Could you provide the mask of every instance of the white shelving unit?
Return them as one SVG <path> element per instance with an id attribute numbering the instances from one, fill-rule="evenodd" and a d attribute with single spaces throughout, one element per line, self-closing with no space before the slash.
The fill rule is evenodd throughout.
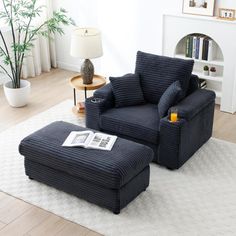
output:
<path id="1" fill-rule="evenodd" d="M 197 62 L 204 64 L 215 65 L 220 66 L 224 66 L 224 64 L 223 59 L 219 59 L 210 61 L 200 60 L 198 59 L 194 59 L 196 63 Z M 186 58 L 184 54 L 175 54 L 175 56 L 179 58 L 192 60 L 192 58 L 187 57 Z"/>
<path id="2" fill-rule="evenodd" d="M 217 104 L 221 104 L 222 90 L 222 84 L 224 76 L 223 77 L 224 69 L 224 63 L 223 56 L 222 52 L 220 48 L 217 44 L 218 43 L 214 42 L 215 46 L 215 53 L 214 51 L 215 58 L 212 59 L 214 60 L 209 61 L 197 59 L 194 59 L 195 62 L 193 70 L 193 74 L 196 74 L 199 78 L 204 79 L 206 80 L 207 84 L 207 89 L 215 91 L 217 97 L 216 102 Z M 191 35 L 187 35 L 182 38 L 177 44 L 175 50 L 174 56 L 183 59 L 190 59 L 192 60 L 193 58 L 186 57 L 185 54 L 187 37 Z M 203 68 L 206 64 L 209 68 L 213 66 L 215 67 L 217 72 L 217 76 L 213 77 L 214 76 L 207 76 L 203 74 Z M 196 35 L 199 33 L 197 32 L 192 35 Z M 207 37 L 211 38 L 207 35 L 202 36 Z"/>
<path id="3" fill-rule="evenodd" d="M 193 73 L 197 75 L 201 78 L 207 80 L 207 89 L 215 91 L 217 99 L 216 98 L 216 103 L 220 104 L 221 111 L 232 113 L 236 112 L 236 38 L 236 21 L 228 22 L 230 21 L 221 20 L 211 17 L 195 16 L 182 14 L 176 15 L 167 14 L 163 16 L 163 55 L 172 57 L 176 57 L 184 59 L 193 59 L 191 58 L 185 57 L 186 39 L 189 35 L 195 34 L 204 35 L 212 39 L 216 45 L 215 49 L 215 58 L 210 61 L 195 59 Z M 217 74 L 215 77 L 203 75 L 203 68 L 205 65 L 212 67 L 216 67 Z"/>

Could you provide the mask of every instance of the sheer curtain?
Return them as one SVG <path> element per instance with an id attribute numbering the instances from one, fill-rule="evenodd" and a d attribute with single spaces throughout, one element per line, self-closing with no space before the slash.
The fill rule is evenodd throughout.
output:
<path id="1" fill-rule="evenodd" d="M 23 78 L 34 77 L 41 74 L 43 72 L 49 72 L 52 67 L 57 67 L 56 58 L 56 54 L 55 43 L 52 36 L 52 40 L 41 36 L 34 41 L 34 46 L 30 52 L 29 51 L 26 57 L 25 57 L 23 66 L 22 71 L 22 76 Z M 53 13 L 52 1 L 50 0 L 42 0 L 38 1 L 40 5 L 44 5 L 46 6 L 44 14 L 41 15 L 40 20 L 42 21 L 36 22 L 39 24 L 46 20 L 46 19 L 51 17 Z"/>

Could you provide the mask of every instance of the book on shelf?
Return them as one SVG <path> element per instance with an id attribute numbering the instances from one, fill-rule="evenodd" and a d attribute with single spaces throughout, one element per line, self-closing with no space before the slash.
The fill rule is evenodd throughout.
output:
<path id="1" fill-rule="evenodd" d="M 196 59 L 196 55 L 197 45 L 197 36 L 193 36 L 193 45 L 192 49 L 193 47 L 192 52 L 192 58 L 195 59 Z"/>
<path id="2" fill-rule="evenodd" d="M 200 37 L 197 37 L 196 40 L 196 46 L 195 55 L 195 59 L 199 59 L 199 51 L 200 41 Z"/>
<path id="3" fill-rule="evenodd" d="M 186 57 L 190 57 L 190 37 L 187 37 L 185 47 L 185 55 Z"/>
<path id="4" fill-rule="evenodd" d="M 85 103 L 83 102 L 79 102 L 78 101 L 77 106 L 78 111 L 84 111 L 85 109 Z"/>
<path id="5" fill-rule="evenodd" d="M 203 47 L 203 43 L 204 37 L 200 37 L 199 40 L 199 60 L 202 60 Z"/>
<path id="6" fill-rule="evenodd" d="M 62 146 L 67 147 L 81 147 L 91 149 L 95 149 L 111 151 L 112 148 L 115 142 L 116 142 L 117 136 L 105 134 L 103 133 L 94 133 L 93 131 L 87 130 L 85 131 L 72 131 L 66 139 L 62 145 Z"/>
<path id="7" fill-rule="evenodd" d="M 199 78 L 199 88 L 206 88 L 207 87 L 207 83 L 206 80 Z"/>
<path id="8" fill-rule="evenodd" d="M 208 53 L 209 43 L 209 39 L 208 38 L 204 38 L 203 43 L 203 49 L 202 56 L 202 60 L 206 60 L 207 62 L 208 58 Z"/>
<path id="9" fill-rule="evenodd" d="M 192 58 L 193 44 L 193 37 L 194 36 L 190 35 L 186 38 L 185 52 L 185 56 L 191 58 Z"/>
<path id="10" fill-rule="evenodd" d="M 210 38 L 200 34 L 193 34 L 186 37 L 185 46 L 185 56 L 190 58 L 209 61 L 215 60 L 214 59 L 216 55 L 216 43 Z"/>
<path id="11" fill-rule="evenodd" d="M 190 36 L 190 40 L 189 44 L 190 42 L 189 48 L 190 52 L 189 53 L 189 57 L 192 58 L 193 44 L 193 36 Z"/>

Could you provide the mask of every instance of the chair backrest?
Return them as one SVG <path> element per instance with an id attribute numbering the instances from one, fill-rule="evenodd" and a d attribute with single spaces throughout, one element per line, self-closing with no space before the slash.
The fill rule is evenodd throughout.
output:
<path id="1" fill-rule="evenodd" d="M 137 52 L 135 73 L 139 75 L 144 95 L 146 101 L 152 103 L 158 103 L 160 98 L 166 89 L 175 81 L 179 80 L 185 96 L 188 89 L 190 77 L 192 72 L 194 61 L 192 60 L 185 60 L 181 59 L 155 55 L 139 51 Z"/>
<path id="2" fill-rule="evenodd" d="M 196 75 L 192 74 L 190 78 L 189 85 L 189 89 L 188 87 L 187 94 L 185 95 L 189 95 L 198 89 L 199 89 L 199 77 Z"/>

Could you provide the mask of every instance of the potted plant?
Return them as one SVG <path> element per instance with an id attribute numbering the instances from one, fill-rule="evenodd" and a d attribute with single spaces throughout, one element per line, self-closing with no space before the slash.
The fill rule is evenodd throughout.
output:
<path id="1" fill-rule="evenodd" d="M 195 7 L 196 3 L 195 4 L 195 0 L 190 0 L 189 3 L 189 7 Z"/>
<path id="2" fill-rule="evenodd" d="M 207 8 L 207 1 L 204 1 L 203 6 L 203 8 Z"/>
<path id="3" fill-rule="evenodd" d="M 205 75 L 209 75 L 209 68 L 206 64 L 203 69 L 203 74 Z"/>
<path id="4" fill-rule="evenodd" d="M 210 70 L 210 76 L 216 76 L 216 68 L 215 67 L 211 67 Z"/>
<path id="5" fill-rule="evenodd" d="M 53 12 L 53 16 L 49 19 L 44 21 L 41 25 L 36 26 L 32 23 L 35 18 L 40 16 L 44 7 L 36 5 L 37 0 L 20 0 L 16 1 L 10 0 L 2 0 L 3 6 L 3 10 L 0 11 L 0 19 L 4 20 L 9 28 L 11 35 L 11 41 L 10 46 L 0 28 L 0 56 L 1 60 L 0 68 L 10 80 L 4 84 L 4 93 L 10 105 L 14 107 L 20 107 L 26 105 L 30 91 L 30 85 L 29 81 L 21 79 L 22 68 L 26 54 L 34 46 L 33 41 L 40 35 L 46 37 L 50 37 L 50 34 L 57 33 L 62 34 L 64 33 L 60 25 L 67 25 L 74 24 L 73 20 L 67 17 L 65 9 Z"/>

